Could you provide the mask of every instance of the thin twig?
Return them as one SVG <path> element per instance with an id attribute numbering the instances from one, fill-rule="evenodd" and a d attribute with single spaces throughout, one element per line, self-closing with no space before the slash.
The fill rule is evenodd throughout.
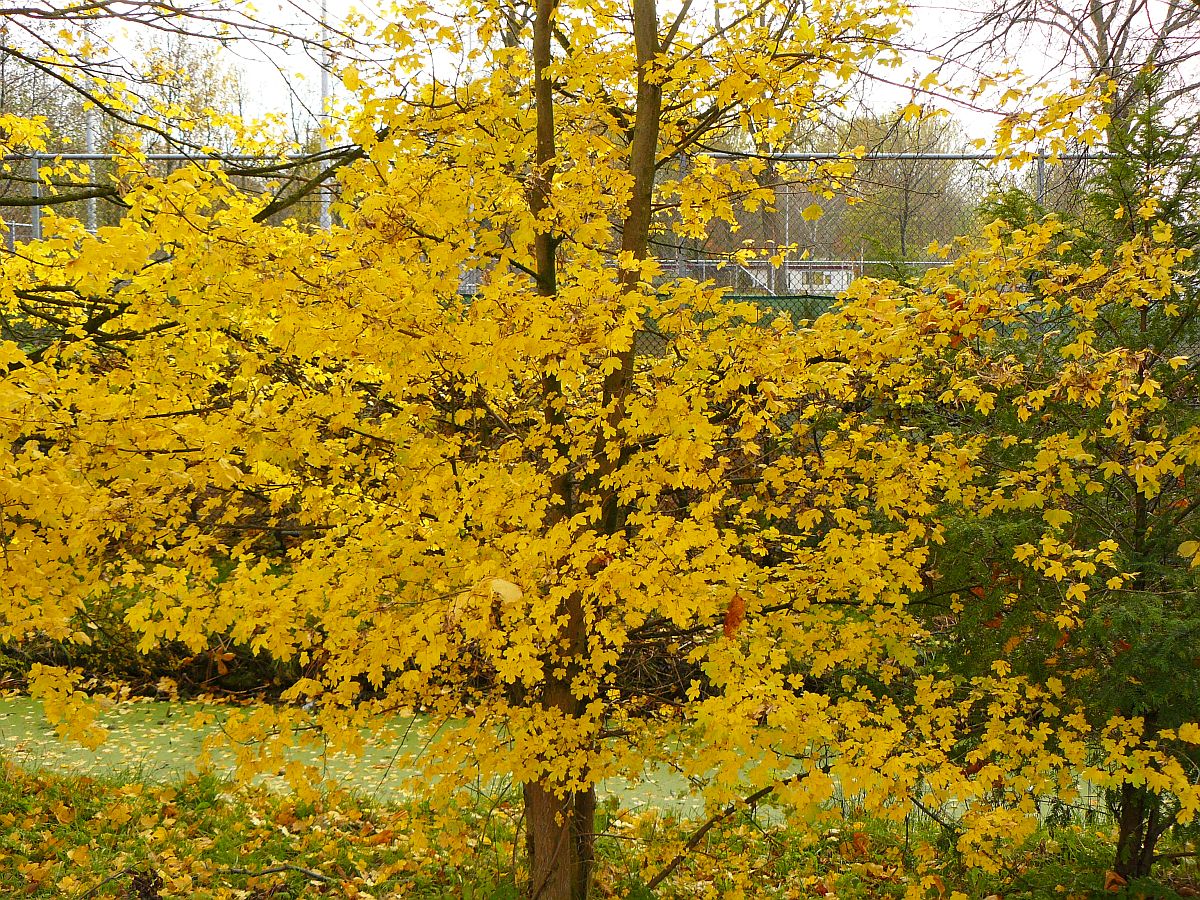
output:
<path id="1" fill-rule="evenodd" d="M 959 830 L 955 824 L 945 821 L 930 809 L 923 804 L 919 799 L 914 797 L 910 800 L 918 809 L 946 831 L 954 832 Z"/>
<path id="2" fill-rule="evenodd" d="M 740 800 L 730 804 L 709 819 L 695 831 L 684 845 L 682 850 L 671 859 L 646 885 L 647 890 L 652 891 L 675 870 L 713 827 L 732 816 L 741 808 L 752 805 L 768 796 L 780 787 L 795 781 L 806 773 L 799 773 L 773 785 L 767 786 Z"/>
<path id="3" fill-rule="evenodd" d="M 94 886 L 84 894 L 80 895 L 80 900 L 85 900 L 96 895 L 101 888 L 117 879 L 127 875 L 138 875 L 137 870 L 130 868 L 126 868 L 109 876 Z"/>
<path id="4" fill-rule="evenodd" d="M 1158 853 L 1154 854 L 1154 860 L 1160 860 L 1177 859 L 1195 857 L 1200 856 L 1200 851 L 1188 851 L 1184 852 Z"/>
<path id="5" fill-rule="evenodd" d="M 313 880 L 329 883 L 335 883 L 338 879 L 313 870 L 290 864 L 281 864 L 261 870 L 239 869 L 227 869 L 223 870 L 225 874 L 233 874 L 254 877 L 291 872 L 299 873 Z"/>

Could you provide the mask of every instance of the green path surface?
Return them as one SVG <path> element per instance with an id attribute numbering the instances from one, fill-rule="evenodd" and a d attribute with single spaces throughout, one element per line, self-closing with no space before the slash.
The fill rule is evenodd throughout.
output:
<path id="1" fill-rule="evenodd" d="M 59 739 L 43 716 L 39 701 L 19 696 L 0 696 L 0 756 L 26 768 L 144 781 L 171 781 L 195 770 L 204 739 L 220 727 L 216 724 L 197 729 L 192 718 L 201 711 L 213 714 L 219 722 L 226 708 L 189 702 L 142 701 L 119 704 L 105 712 L 101 720 L 110 733 L 107 741 L 95 751 Z M 295 758 L 324 768 L 330 779 L 359 794 L 387 801 L 402 798 L 404 779 L 420 772 L 420 754 L 427 738 L 419 721 L 405 720 L 368 744 L 362 756 L 332 755 L 324 758 L 317 750 L 296 750 Z M 658 772 L 636 786 L 620 781 L 600 786 L 601 799 L 615 795 L 625 807 L 651 805 L 680 812 L 696 813 L 700 804 L 694 796 L 688 796 L 685 780 L 669 772 Z M 231 769 L 231 756 L 217 753 L 213 762 L 218 768 Z"/>

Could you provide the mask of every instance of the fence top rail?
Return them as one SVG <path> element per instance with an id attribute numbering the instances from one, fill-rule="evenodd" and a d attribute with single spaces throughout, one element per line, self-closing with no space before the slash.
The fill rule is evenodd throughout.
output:
<path id="1" fill-rule="evenodd" d="M 705 151 L 694 155 L 729 160 L 754 159 L 766 162 L 861 161 L 913 160 L 918 161 L 993 161 L 999 159 L 993 154 L 986 153 L 882 152 L 870 152 L 858 157 L 852 152 L 793 152 L 768 154 L 734 151 Z M 204 162 L 255 162 L 321 160 L 312 154 L 275 156 L 243 154 L 222 154 L 202 155 L 178 153 L 146 153 L 143 158 L 152 161 Z M 120 154 L 107 153 L 49 152 L 10 153 L 0 158 L 3 162 L 41 160 L 104 161 L 117 158 Z M 1050 154 L 1043 150 L 1032 154 L 1032 159 L 1050 161 L 1104 161 L 1116 158 L 1116 154 L 1107 152 Z M 1200 158 L 1199 154 L 1184 154 L 1188 158 Z"/>
<path id="2" fill-rule="evenodd" d="M 784 258 L 777 263 L 762 257 L 748 260 L 744 263 L 733 260 L 733 252 L 704 257 L 683 259 L 682 265 L 686 267 L 732 267 L 742 265 L 767 266 L 773 269 L 807 270 L 840 269 L 850 269 L 865 265 L 890 265 L 894 264 L 940 266 L 946 265 L 944 260 L 902 260 L 865 257 L 832 257 Z M 664 256 L 657 260 L 662 267 L 673 268 L 679 264 L 676 258 Z M 744 249 L 773 252 L 778 248 L 774 245 L 765 244 Z"/>
<path id="3" fill-rule="evenodd" d="M 869 152 L 861 156 L 849 151 L 843 152 L 796 152 L 768 154 L 732 151 L 709 151 L 702 154 L 719 159 L 753 159 L 770 162 L 842 161 L 909 160 L 924 161 L 1003 161 L 1002 157 L 983 152 L 969 153 L 964 152 L 948 153 L 920 152 Z M 1115 154 L 1105 152 L 1060 154 L 1053 156 L 1044 150 L 1031 154 L 1031 160 L 1058 161 L 1104 161 L 1116 158 Z"/>
<path id="4" fill-rule="evenodd" d="M 176 153 L 144 153 L 144 158 L 150 161 L 208 162 L 270 162 L 284 160 L 309 160 L 311 156 L 271 156 L 236 154 L 197 155 Z M 26 153 L 8 154 L 0 158 L 3 162 L 55 160 L 76 161 L 105 161 L 119 158 L 121 154 L 105 153 L 32 152 Z"/>

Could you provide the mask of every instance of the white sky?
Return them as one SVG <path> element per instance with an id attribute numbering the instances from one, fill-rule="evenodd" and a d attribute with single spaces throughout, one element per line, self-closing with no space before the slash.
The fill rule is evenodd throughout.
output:
<path id="1" fill-rule="evenodd" d="M 280 112 L 297 117 L 312 117 L 320 107 L 320 66 L 303 51 L 272 50 L 268 56 L 260 50 L 244 47 L 238 51 L 237 65 L 247 88 L 248 114 L 254 116 L 269 112 Z M 325 5 L 330 21 L 340 21 L 352 8 L 378 22 L 383 21 L 377 9 L 386 6 L 387 0 L 305 0 L 258 0 L 257 8 L 260 19 L 290 29 L 300 29 L 312 37 L 319 33 L 315 23 Z M 916 0 L 912 7 L 912 28 L 906 39 L 915 47 L 936 48 L 954 34 L 969 26 L 978 11 L 963 8 L 970 0 Z M 960 106 L 954 113 L 970 138 L 989 136 L 998 117 Z M 878 112 L 909 102 L 913 95 L 909 89 L 877 83 L 870 90 L 870 103 Z M 915 54 L 910 65 L 903 69 L 886 73 L 888 78 L 904 83 L 914 83 L 933 67 L 933 63 Z M 1035 46 L 1027 46 L 1021 65 L 1028 73 L 1040 76 L 1048 64 L 1046 53 Z M 337 93 L 337 78 L 330 78 L 330 90 Z"/>

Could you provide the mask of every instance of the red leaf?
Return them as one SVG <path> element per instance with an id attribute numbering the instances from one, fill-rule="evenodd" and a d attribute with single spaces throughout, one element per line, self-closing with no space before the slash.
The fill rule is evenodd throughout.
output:
<path id="1" fill-rule="evenodd" d="M 726 638 L 732 638 L 745 618 L 746 604 L 740 594 L 734 594 L 725 613 L 723 630 Z"/>
<path id="2" fill-rule="evenodd" d="M 594 556 L 587 565 L 586 570 L 590 575 L 596 575 L 606 567 L 613 561 L 613 556 L 609 553 L 602 553 Z"/>

